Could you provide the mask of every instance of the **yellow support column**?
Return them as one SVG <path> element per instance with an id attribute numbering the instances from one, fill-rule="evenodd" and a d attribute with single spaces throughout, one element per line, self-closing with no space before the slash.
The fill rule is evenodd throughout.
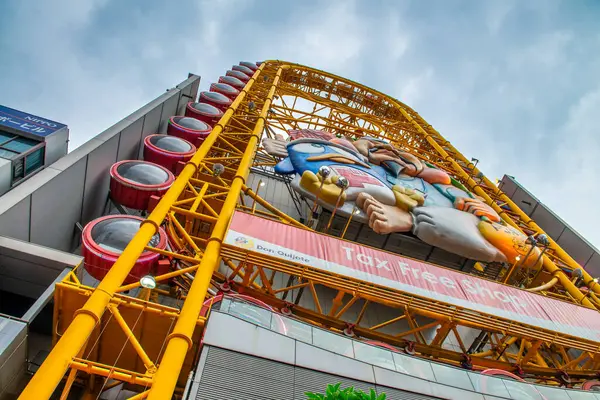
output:
<path id="1" fill-rule="evenodd" d="M 190 178 L 194 175 L 202 161 L 223 130 L 224 126 L 229 120 L 252 86 L 264 67 L 264 62 L 209 135 L 146 220 L 142 223 L 138 232 L 81 309 L 77 311 L 73 320 L 59 341 L 21 394 L 19 399 L 41 400 L 50 398 L 56 387 L 62 379 L 73 359 L 86 344 L 87 340 L 103 314 L 112 297 L 122 284 L 150 240 L 155 235 L 173 203 L 177 200 L 185 188 Z"/>
<path id="2" fill-rule="evenodd" d="M 211 235 L 193 282 L 173 330 L 167 339 L 167 346 L 161 361 L 148 397 L 149 400 L 159 400 L 171 398 L 176 385 L 185 358 L 192 345 L 191 337 L 197 324 L 201 309 L 204 302 L 213 272 L 218 268 L 220 260 L 220 248 L 244 184 L 249 172 L 265 122 L 282 70 L 279 68 L 239 165 L 236 175 L 233 179 L 229 191 Z"/>

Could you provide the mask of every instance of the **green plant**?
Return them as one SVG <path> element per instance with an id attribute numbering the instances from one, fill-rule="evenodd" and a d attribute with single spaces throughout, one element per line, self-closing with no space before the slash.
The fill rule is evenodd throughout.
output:
<path id="1" fill-rule="evenodd" d="M 341 384 L 339 383 L 335 385 L 328 385 L 325 394 L 320 394 L 309 392 L 304 393 L 306 394 L 308 400 L 385 400 L 386 396 L 384 392 L 378 396 L 375 391 L 371 388 L 370 393 L 366 393 L 360 390 L 351 387 L 344 389 L 340 389 Z"/>

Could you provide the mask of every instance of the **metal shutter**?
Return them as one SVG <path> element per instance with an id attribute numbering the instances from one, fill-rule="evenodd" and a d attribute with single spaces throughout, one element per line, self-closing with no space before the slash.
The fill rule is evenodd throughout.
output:
<path id="1" fill-rule="evenodd" d="M 324 392 L 327 385 L 340 382 L 344 388 L 351 386 L 368 392 L 371 388 L 375 389 L 378 393 L 385 392 L 388 400 L 423 400 L 438 399 L 433 397 L 380 386 L 374 386 L 369 383 L 290 365 L 211 346 L 206 346 L 203 351 L 207 352 L 206 360 L 202 370 L 202 375 L 195 377 L 194 381 L 199 381 L 197 393 L 191 393 L 188 399 L 206 400 L 306 400 L 305 392 Z"/>

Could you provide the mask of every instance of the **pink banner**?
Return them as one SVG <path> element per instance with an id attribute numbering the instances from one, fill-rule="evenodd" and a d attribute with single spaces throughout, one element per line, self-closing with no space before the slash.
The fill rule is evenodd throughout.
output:
<path id="1" fill-rule="evenodd" d="M 306 265 L 396 289 L 408 293 L 501 317 L 538 327 L 594 341 L 600 341 L 600 319 L 597 311 L 549 298 L 509 286 L 479 278 L 470 275 L 332 237 L 240 212 L 235 212 L 224 243 L 293 262 Z"/>

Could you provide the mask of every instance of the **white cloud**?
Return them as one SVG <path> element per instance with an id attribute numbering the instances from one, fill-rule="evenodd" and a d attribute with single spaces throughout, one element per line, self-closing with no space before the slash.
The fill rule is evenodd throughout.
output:
<path id="1" fill-rule="evenodd" d="M 561 217 L 569 222 L 585 237 L 593 243 L 600 243 L 600 233 L 597 228 L 600 219 L 597 207 L 600 192 L 598 188 L 598 181 L 600 177 L 600 165 L 598 161 L 600 150 L 600 137 L 597 132 L 600 125 L 600 86 L 596 86 L 580 98 L 578 102 L 569 109 L 567 122 L 560 128 L 561 138 L 555 151 L 558 164 L 542 167 L 538 175 L 539 179 L 545 181 L 543 191 L 540 195 L 550 207 L 561 211 Z"/>
<path id="2" fill-rule="evenodd" d="M 418 111 L 468 157 L 479 157 L 481 167 L 492 179 L 506 173 L 516 176 L 535 194 L 598 244 L 592 210 L 600 189 L 594 182 L 598 169 L 593 160 L 600 147 L 596 138 L 598 91 L 590 89 L 590 82 L 600 82 L 600 41 L 594 31 L 600 16 L 595 10 L 575 10 L 558 1 L 521 3 L 512 1 L 466 2 L 397 2 L 387 3 L 348 1 L 269 2 L 246 0 L 190 0 L 174 4 L 149 1 L 142 6 L 109 0 L 77 1 L 60 0 L 44 2 L 15 2 L 0 18 L 0 50 L 5 58 L 0 66 L 0 102 L 70 124 L 72 149 L 187 77 L 188 72 L 201 74 L 203 89 L 239 60 L 282 59 L 317 67 L 366 84 L 400 99 Z M 545 184 L 538 171 L 549 170 L 553 185 Z"/>

